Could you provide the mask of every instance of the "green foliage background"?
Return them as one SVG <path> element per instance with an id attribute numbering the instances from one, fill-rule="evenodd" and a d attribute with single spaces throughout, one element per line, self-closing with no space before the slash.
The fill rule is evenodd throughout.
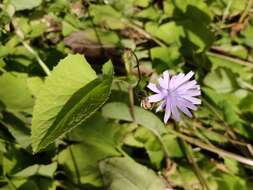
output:
<path id="1" fill-rule="evenodd" d="M 7 190 L 145 190 L 239 190 L 253 190 L 253 167 L 253 37 L 252 0 L 23 0 L 0 0 L 0 190 Z M 162 122 L 163 113 L 155 114 L 145 103 L 145 97 L 151 93 L 145 88 L 149 80 L 153 81 L 165 70 L 169 70 L 171 74 L 193 70 L 202 91 L 202 104 L 191 119 L 182 116 L 182 120 L 178 123 L 171 121 L 165 126 Z"/>

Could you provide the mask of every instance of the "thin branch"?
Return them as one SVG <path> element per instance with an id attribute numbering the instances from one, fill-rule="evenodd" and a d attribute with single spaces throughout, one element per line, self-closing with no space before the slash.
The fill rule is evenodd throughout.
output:
<path id="1" fill-rule="evenodd" d="M 44 63 L 38 54 L 28 43 L 24 41 L 24 35 L 20 28 L 17 25 L 13 20 L 12 24 L 15 30 L 16 35 L 19 37 L 22 43 L 22 44 L 27 50 L 28 51 L 34 56 L 41 67 L 45 73 L 45 74 L 49 76 L 51 72 L 50 71 L 46 64 Z"/>
<path id="2" fill-rule="evenodd" d="M 253 69 L 253 63 L 248 61 L 243 60 L 238 58 L 234 58 L 229 56 L 217 53 L 211 52 L 210 51 L 205 53 L 208 55 L 213 56 L 229 61 L 245 66 L 249 67 L 249 68 Z"/>
<path id="3" fill-rule="evenodd" d="M 248 15 L 250 11 L 251 7 L 253 3 L 253 0 L 249 0 L 249 1 L 247 6 L 241 15 L 240 20 L 239 18 L 239 23 L 242 23 Z"/>
<path id="4" fill-rule="evenodd" d="M 239 78 L 237 79 L 239 83 L 240 85 L 241 83 L 241 87 L 251 91 L 253 91 L 253 85 Z"/>
<path id="5" fill-rule="evenodd" d="M 194 170 L 197 177 L 198 178 L 203 190 L 210 190 L 206 182 L 204 177 L 203 176 L 197 163 L 196 164 L 196 159 L 194 158 L 193 151 L 191 145 L 187 144 L 185 140 L 182 139 L 182 143 L 186 154 L 186 156 L 190 164 L 192 164 Z"/>
<path id="6" fill-rule="evenodd" d="M 29 44 L 24 41 L 22 41 L 23 46 L 32 54 L 33 54 L 39 64 L 45 73 L 45 74 L 49 76 L 51 73 L 48 67 L 47 66 L 42 60 L 38 54 Z"/>
<path id="7" fill-rule="evenodd" d="M 166 145 L 163 140 L 161 136 L 160 135 L 156 135 L 156 136 L 160 142 L 162 146 L 162 148 L 164 152 L 166 158 L 168 159 L 172 158 L 171 157 Z"/>
<path id="8" fill-rule="evenodd" d="M 131 28 L 132 28 L 137 31 L 143 35 L 147 38 L 150 39 L 156 43 L 160 46 L 164 47 L 168 46 L 168 45 L 160 40 L 153 36 L 149 33 L 146 31 L 141 27 L 135 24 L 128 20 L 124 20 L 126 25 Z"/>
<path id="9" fill-rule="evenodd" d="M 187 136 L 176 131 L 170 128 L 166 128 L 168 132 L 173 134 L 180 138 L 184 139 L 187 142 L 194 145 L 199 147 L 201 148 L 217 154 L 222 157 L 222 156 L 236 160 L 241 163 L 243 163 L 250 166 L 253 166 L 253 160 L 251 159 L 246 158 L 242 156 L 238 155 L 237 154 L 226 151 L 217 147 L 208 145 L 197 139 Z"/>

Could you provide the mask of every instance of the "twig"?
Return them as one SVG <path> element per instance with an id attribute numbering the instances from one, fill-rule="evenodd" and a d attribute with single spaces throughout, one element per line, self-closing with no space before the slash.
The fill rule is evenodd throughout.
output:
<path id="1" fill-rule="evenodd" d="M 210 56 L 214 56 L 222 59 L 236 63 L 241 65 L 246 66 L 252 69 L 253 69 L 253 63 L 248 61 L 242 60 L 238 58 L 235 58 L 220 54 L 208 51 L 208 52 L 205 53 Z"/>
<path id="2" fill-rule="evenodd" d="M 185 141 L 190 143 L 201 148 L 217 154 L 220 156 L 222 156 L 236 160 L 241 163 L 243 163 L 250 166 L 253 166 L 253 160 L 251 159 L 246 158 L 242 156 L 232 153 L 216 147 L 214 146 L 210 146 L 197 139 L 184 135 L 170 128 L 166 128 L 168 132 L 173 134 L 185 140 Z"/>
<path id="3" fill-rule="evenodd" d="M 167 159 L 170 159 L 171 155 L 170 157 L 170 153 L 169 153 L 166 145 L 163 141 L 162 137 L 158 134 L 156 136 L 160 142 L 162 146 L 165 156 Z"/>
<path id="4" fill-rule="evenodd" d="M 191 145 L 190 145 L 185 142 L 186 141 L 182 139 L 182 143 L 185 151 L 186 156 L 190 164 L 192 164 L 194 170 L 196 174 L 196 175 L 198 178 L 203 190 L 209 190 L 209 188 L 205 180 L 205 179 L 202 174 L 198 165 L 195 160 L 193 153 L 193 151 Z"/>
<path id="5" fill-rule="evenodd" d="M 239 85 L 241 83 L 242 86 L 240 87 L 247 89 L 251 91 L 253 91 L 253 85 L 252 85 L 249 83 L 239 78 L 238 79 Z"/>
<path id="6" fill-rule="evenodd" d="M 227 6 L 224 11 L 222 19 L 222 25 L 224 23 L 229 13 L 229 10 L 234 0 L 230 0 Z"/>
<path id="7" fill-rule="evenodd" d="M 241 15 L 240 20 L 239 18 L 239 23 L 242 23 L 245 19 L 250 11 L 251 5 L 252 7 L 253 0 L 249 0 L 247 7 L 245 9 Z"/>
<path id="8" fill-rule="evenodd" d="M 168 46 L 168 45 L 160 40 L 153 36 L 149 33 L 139 26 L 135 24 L 128 20 L 124 20 L 125 24 L 129 27 L 134 29 L 135 30 L 139 32 L 147 38 L 150 39 L 156 43 L 160 46 L 164 47 Z"/>
<path id="9" fill-rule="evenodd" d="M 213 112 L 220 121 L 224 123 L 225 128 L 226 128 L 228 133 L 233 139 L 237 139 L 237 138 L 234 132 L 227 124 L 216 110 L 204 97 L 202 97 L 203 103 L 207 105 L 206 106 L 210 109 L 209 110 Z"/>

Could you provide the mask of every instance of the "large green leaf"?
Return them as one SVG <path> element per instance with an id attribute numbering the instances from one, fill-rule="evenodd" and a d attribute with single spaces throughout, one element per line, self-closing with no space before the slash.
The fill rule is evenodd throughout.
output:
<path id="1" fill-rule="evenodd" d="M 96 113 L 92 118 L 88 119 L 87 122 L 83 123 L 82 126 L 75 129 L 71 132 L 69 136 L 69 140 L 74 141 L 79 143 L 71 145 L 61 152 L 58 157 L 58 161 L 63 167 L 67 175 L 75 181 L 79 181 L 82 183 L 88 183 L 97 186 L 103 186 L 102 182 L 98 167 L 98 161 L 113 156 L 121 156 L 117 149 L 121 141 L 117 139 L 123 137 L 120 133 L 124 131 L 122 126 L 114 125 L 102 117 L 100 113 Z M 78 167 L 75 169 L 75 162 Z"/>
<path id="2" fill-rule="evenodd" d="M 134 108 L 135 122 L 150 130 L 157 136 L 161 136 L 161 135 L 166 133 L 166 130 L 163 123 L 162 123 L 160 119 L 150 112 L 139 107 L 135 106 Z M 121 120 L 130 121 L 134 121 L 131 115 L 130 110 L 130 109 L 126 104 L 118 102 L 112 102 L 114 103 L 109 103 L 104 106 L 102 110 L 104 116 L 109 118 Z"/>
<path id="3" fill-rule="evenodd" d="M 100 170 L 103 176 L 104 182 L 107 187 L 107 190 L 130 190 L 128 189 L 135 190 L 165 190 L 166 186 L 163 180 L 159 177 L 151 170 L 139 164 L 128 158 L 119 158 L 115 157 L 117 158 L 111 158 L 101 161 L 99 165 Z"/>
<path id="4" fill-rule="evenodd" d="M 100 79 L 96 79 L 92 81 L 76 92 L 68 101 L 57 116 L 53 124 L 49 127 L 47 131 L 38 131 L 37 135 L 42 135 L 38 136 L 34 135 L 32 138 L 33 142 L 33 148 L 36 153 L 47 146 L 59 137 L 74 128 L 80 125 L 88 118 L 93 114 L 105 103 L 109 96 L 111 88 L 113 72 L 113 67 L 110 61 L 104 65 L 103 69 L 104 77 L 102 81 Z"/>
<path id="5" fill-rule="evenodd" d="M 32 124 L 32 135 L 33 147 L 34 151 L 39 151 L 42 147 L 44 148 L 54 140 L 66 131 L 55 130 L 62 118 L 58 118 L 56 123 L 56 117 L 60 112 L 63 107 L 69 100 L 72 95 L 77 91 L 83 87 L 90 82 L 93 81 L 89 86 L 90 90 L 97 84 L 100 82 L 98 81 L 94 82 L 96 75 L 94 71 L 86 61 L 83 56 L 79 55 L 68 55 L 65 59 L 61 60 L 52 72 L 50 76 L 46 78 L 45 83 L 42 87 L 37 98 L 36 103 L 34 108 Z M 55 138 L 49 135 L 54 131 Z M 86 95 L 92 92 L 86 91 Z M 73 111 L 74 107 L 69 110 L 69 111 Z M 60 115 L 64 115 L 62 111 Z M 48 140 L 50 136 L 50 143 Z"/>

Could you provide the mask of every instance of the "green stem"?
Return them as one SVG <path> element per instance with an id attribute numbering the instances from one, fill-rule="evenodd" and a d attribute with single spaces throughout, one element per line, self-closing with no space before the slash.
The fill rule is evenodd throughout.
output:
<path id="1" fill-rule="evenodd" d="M 44 63 L 38 54 L 29 44 L 24 41 L 22 41 L 23 46 L 32 54 L 33 54 L 39 64 L 45 73 L 45 74 L 49 76 L 51 72 L 50 71 L 46 64 Z"/>
<path id="2" fill-rule="evenodd" d="M 81 183 L 80 174 L 76 160 L 71 146 L 70 144 L 69 149 L 70 155 L 73 163 L 74 169 L 75 167 L 75 171 L 77 178 L 77 182 L 80 186 Z"/>
<path id="3" fill-rule="evenodd" d="M 193 151 L 191 145 L 187 144 L 185 140 L 182 139 L 182 143 L 185 151 L 186 152 L 186 156 L 190 164 L 192 164 L 194 171 L 196 175 L 199 180 L 200 184 L 201 185 L 203 190 L 210 190 L 205 180 L 205 179 L 202 174 L 198 165 L 195 160 L 197 159 L 194 158 Z"/>
<path id="4" fill-rule="evenodd" d="M 16 35 L 19 37 L 22 43 L 22 44 L 27 50 L 28 51 L 34 56 L 38 63 L 45 73 L 45 74 L 49 76 L 51 72 L 50 71 L 46 64 L 44 63 L 38 54 L 28 43 L 24 41 L 24 35 L 20 28 L 19 29 L 17 22 L 16 24 L 15 19 L 13 19 L 12 24 L 14 27 Z"/>
<path id="5" fill-rule="evenodd" d="M 160 135 L 156 135 L 161 144 L 162 148 L 163 148 L 163 152 L 164 152 L 166 158 L 169 159 L 171 158 L 169 157 L 171 157 L 169 152 L 168 151 L 167 147 L 162 138 Z"/>
<path id="6" fill-rule="evenodd" d="M 9 176 L 6 175 L 6 180 L 7 178 L 8 184 L 12 187 L 10 188 L 14 190 L 18 190 L 18 189 L 12 181 Z"/>

